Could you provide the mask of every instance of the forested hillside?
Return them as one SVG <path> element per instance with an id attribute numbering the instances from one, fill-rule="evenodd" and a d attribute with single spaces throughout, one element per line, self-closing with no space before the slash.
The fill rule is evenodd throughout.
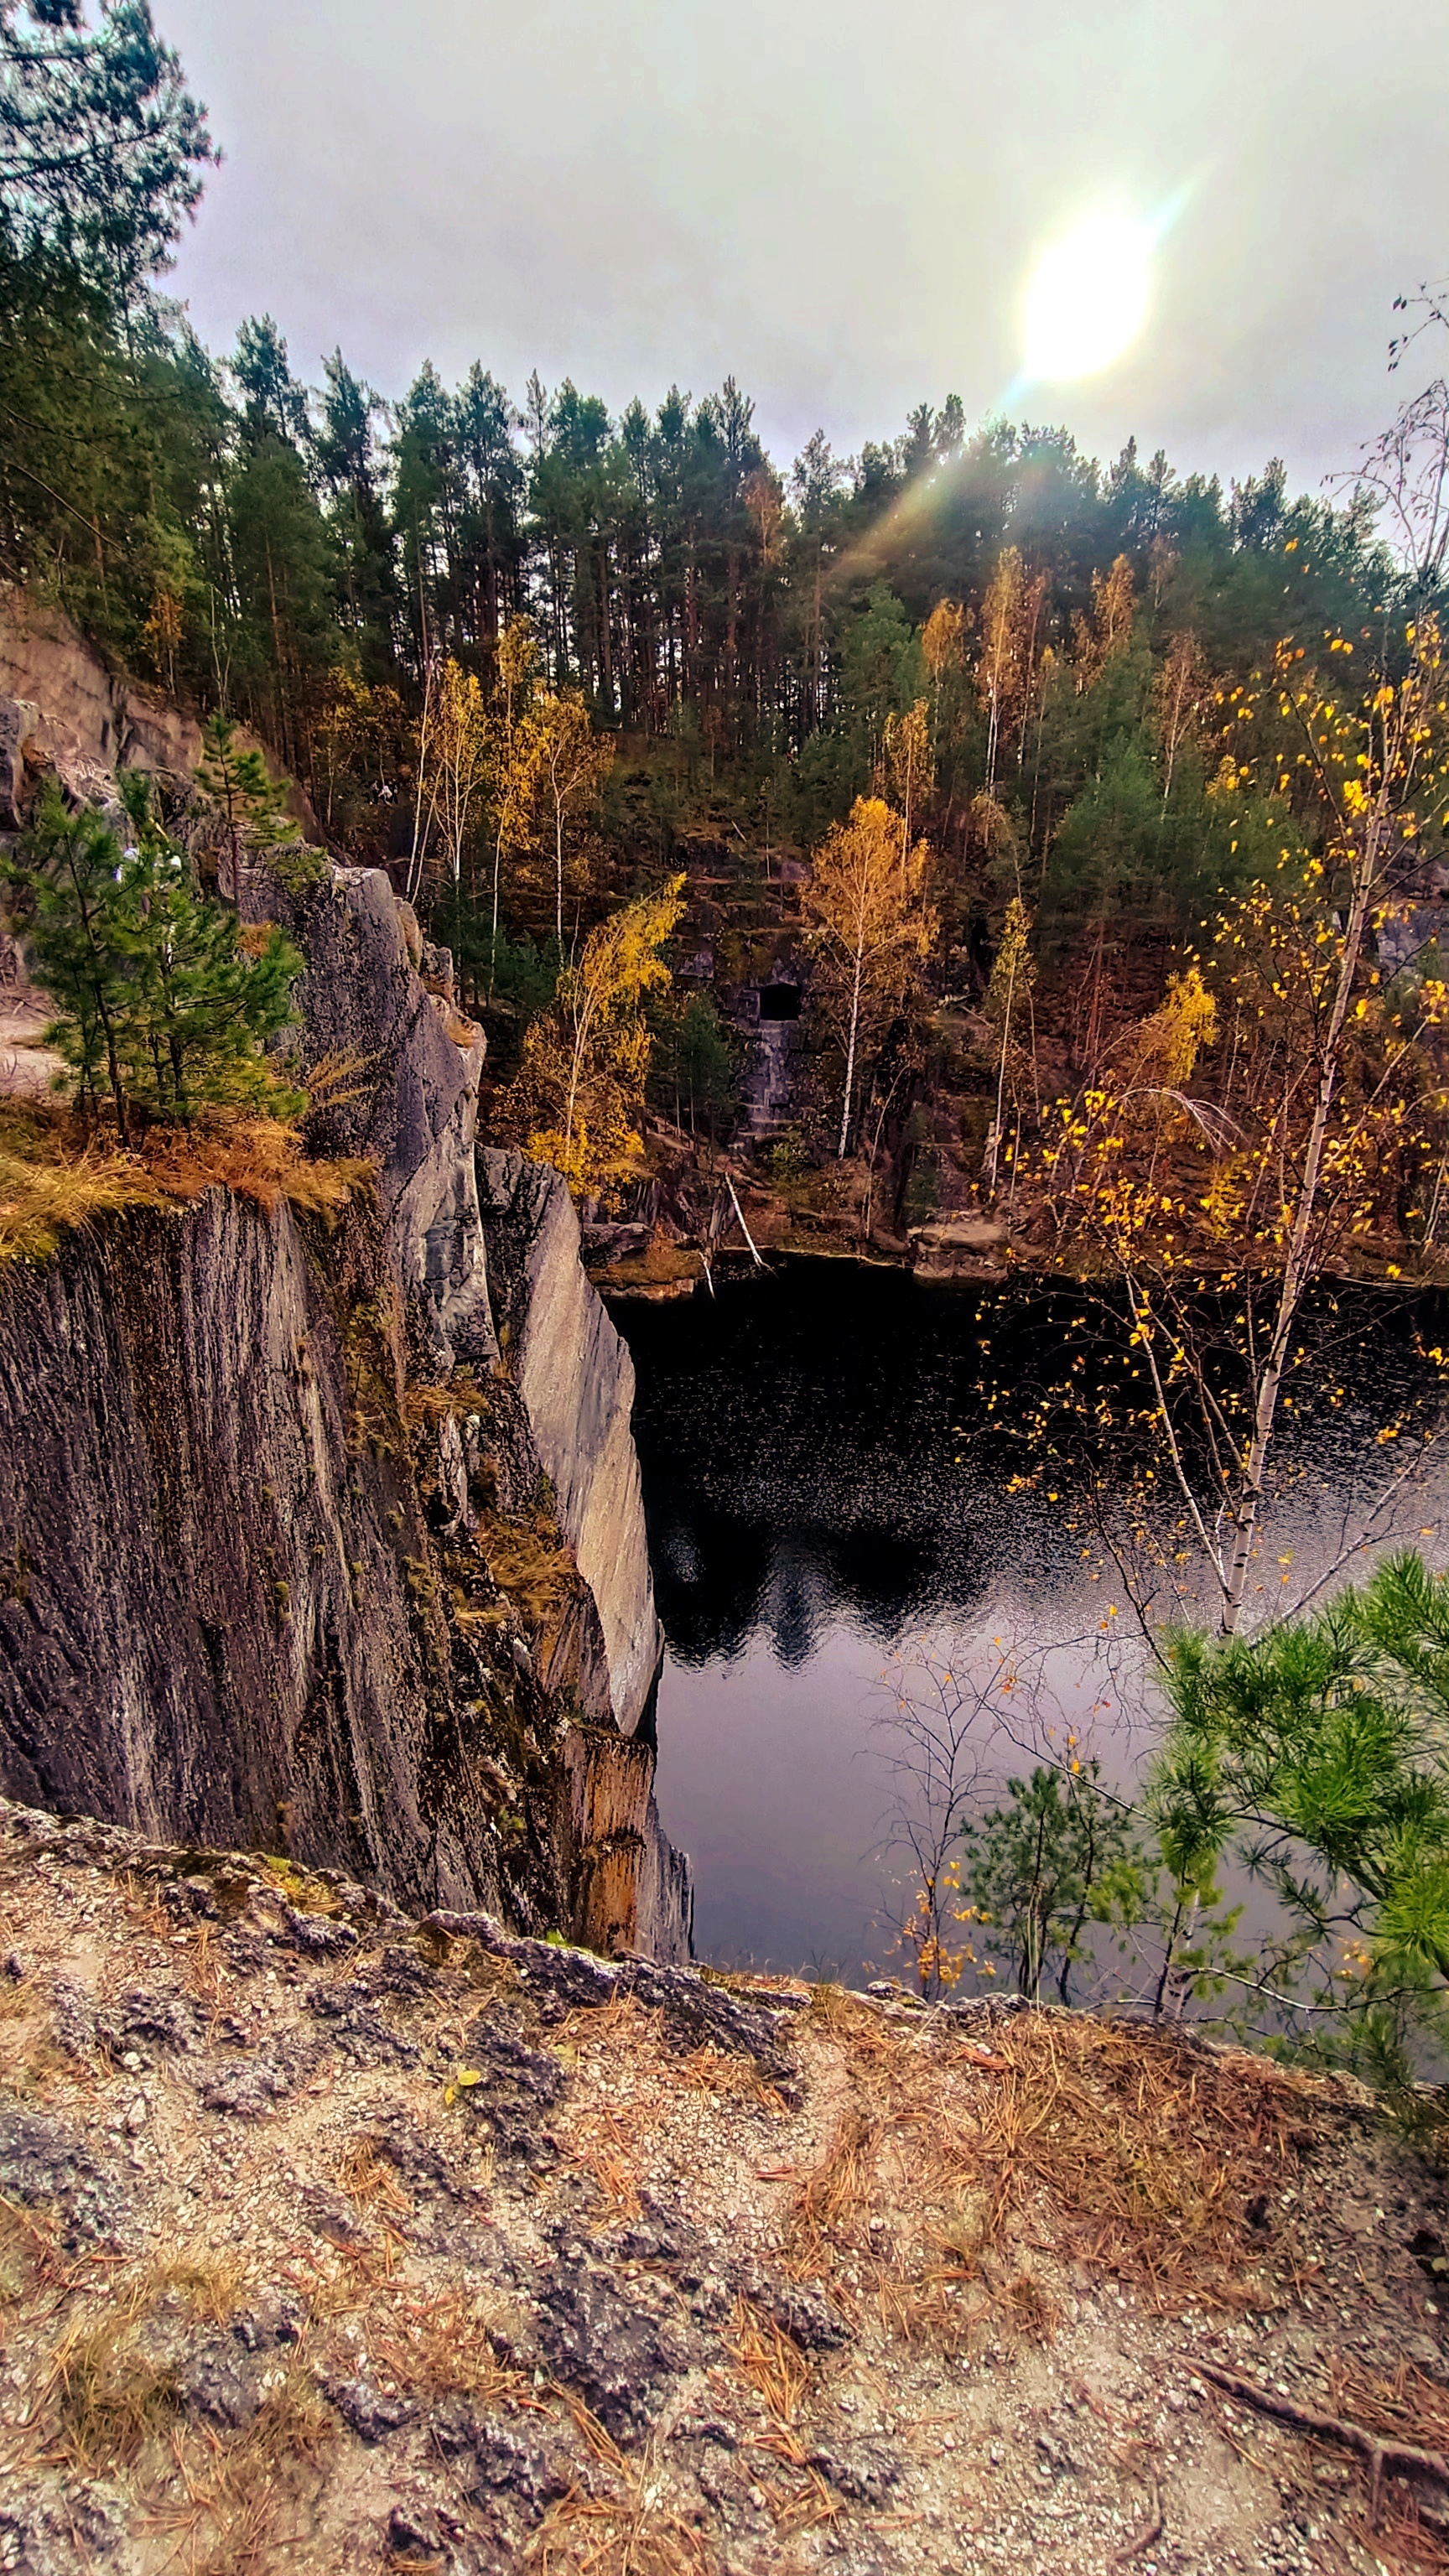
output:
<path id="1" fill-rule="evenodd" d="M 213 152 L 205 118 L 137 0 L 122 0 L 89 32 L 77 0 L 4 0 L 0 151 L 0 576 L 62 606 L 120 667 L 211 714 L 245 719 L 301 784 L 339 854 L 385 863 L 458 953 L 465 1001 L 494 1013 L 503 1076 L 591 927 L 636 900 L 699 989 L 691 1004 L 659 1002 L 623 1087 L 633 1097 L 652 1049 L 656 1102 L 690 1125 L 730 1126 L 740 1072 L 718 1014 L 790 956 L 814 994 L 793 1100 L 801 1153 L 894 1153 L 896 1221 L 923 1140 L 950 1194 L 985 1170 L 988 1198 L 1046 1102 L 1127 1060 L 1184 948 L 1274 878 L 1331 891 L 1346 848 L 1341 780 L 1372 754 L 1372 678 L 1419 671 L 1443 562 L 1444 389 L 1432 386 L 1332 497 L 1292 496 L 1280 462 L 1225 490 L 1206 460 L 1083 456 L 1068 428 L 991 420 L 972 430 L 956 395 L 921 402 L 899 435 L 840 458 L 821 428 L 792 462 L 766 454 L 744 389 L 650 391 L 619 414 L 572 382 L 505 389 L 480 358 L 454 387 L 426 365 L 407 390 L 374 391 L 337 348 L 308 383 L 270 315 L 244 320 L 230 353 L 208 352 L 157 285 Z M 1395 867 L 1374 882 L 1405 902 L 1431 889 L 1443 831 L 1418 750 L 1388 785 Z M 514 1102 L 515 1132 L 555 1132 L 558 1080 L 549 1097 Z M 966 1103 L 933 1138 L 917 1113 L 943 1093 Z M 556 1067 L 570 1044 L 556 1007 L 535 1048 Z M 1440 319 L 1432 301 L 1409 317 L 1408 365 Z"/>

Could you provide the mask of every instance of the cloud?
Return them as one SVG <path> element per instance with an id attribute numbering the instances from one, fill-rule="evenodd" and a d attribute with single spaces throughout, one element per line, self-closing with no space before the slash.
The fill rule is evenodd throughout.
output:
<path id="1" fill-rule="evenodd" d="M 673 379 L 699 394 L 733 371 L 757 400 L 760 425 L 784 459 L 822 421 L 839 449 L 895 432 L 911 404 L 956 390 L 975 415 L 1016 375 L 1022 283 L 1040 247 L 1101 193 L 1152 207 L 1211 164 L 1161 255 L 1150 331 L 1114 370 L 1051 401 L 1089 447 L 1113 450 L 1130 431 L 1183 466 L 1242 473 L 1280 450 L 1301 481 L 1347 461 L 1393 406 L 1383 361 L 1393 295 L 1442 265 L 1449 228 L 1449 96 L 1421 0 L 1382 0 L 1371 46 L 1351 0 L 1095 0 L 1028 0 L 1011 14 L 977 0 L 737 0 L 548 0 L 512 14 L 468 0 L 288 0 L 162 0 L 162 16 L 229 154 L 177 271 L 203 337 L 225 346 L 244 312 L 273 310 L 304 374 L 336 343 L 383 391 L 399 393 L 425 355 L 454 377 L 476 356 L 518 391 L 533 364 L 553 383 L 565 372 L 618 407 L 636 391 L 655 402 Z"/>

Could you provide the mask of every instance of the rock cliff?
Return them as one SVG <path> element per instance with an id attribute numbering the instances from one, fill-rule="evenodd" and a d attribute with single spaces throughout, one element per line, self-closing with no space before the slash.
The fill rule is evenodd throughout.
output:
<path id="1" fill-rule="evenodd" d="M 363 1208 L 330 1234 L 216 1191 L 184 1216 L 143 1212 L 68 1241 L 45 1267 L 6 1276 L 0 1302 L 0 1771 L 12 1790 L 171 1835 L 214 1836 L 336 1863 L 415 1898 L 447 1885 L 479 1896 L 498 1883 L 485 1782 L 474 1774 L 467 1730 L 450 1723 L 449 1648 L 431 1591 L 416 1579 L 428 1553 L 421 1495 L 402 1436 L 401 1336 L 383 1301 L 377 1225 Z"/>
<path id="2" fill-rule="evenodd" d="M 337 868 L 312 852 L 243 869 L 237 899 L 245 918 L 284 922 L 306 957 L 295 1038 L 314 1154 L 367 1159 L 375 1174 L 339 1221 L 213 1192 L 190 1209 L 107 1218 L 39 1270 L 0 1273 L 0 1787 L 158 1833 L 234 1841 L 344 1868 L 407 1903 L 489 1903 L 539 1931 L 556 1924 L 601 1947 L 688 1956 L 688 1874 L 661 1838 L 652 1800 L 653 1747 L 622 1741 L 646 1708 L 660 1652 L 630 1419 L 630 1366 L 578 1261 L 578 1230 L 563 1185 L 523 1167 L 489 1183 L 489 1233 L 501 1289 L 491 1298 L 474 1147 L 482 1033 L 457 1011 L 447 953 L 429 949 L 381 872 Z M 127 736 L 77 685 L 48 727 L 75 780 L 98 795 Z M 76 746 L 84 720 L 98 760 L 86 770 Z"/>
<path id="3" fill-rule="evenodd" d="M 481 1204 L 499 1333 L 526 1410 L 540 1463 L 552 1486 L 562 1529 L 599 1606 L 607 1653 L 614 1718 L 625 1732 L 634 1729 L 648 1704 L 663 1650 L 647 1547 L 638 1461 L 630 1428 L 635 1384 L 631 1357 L 581 1268 L 579 1223 L 561 1176 L 515 1152 L 484 1151 L 479 1158 Z"/>
<path id="4" fill-rule="evenodd" d="M 244 869 L 238 903 L 245 919 L 278 921 L 294 935 L 308 964 L 294 999 L 300 1019 L 300 1078 L 320 1091 L 308 1138 L 321 1155 L 364 1155 L 374 1162 L 392 1266 L 420 1362 L 444 1373 L 461 1361 L 486 1367 L 499 1353 L 489 1301 L 475 1166 L 476 1105 L 484 1048 L 482 1031 L 455 1007 L 445 952 L 432 952 L 441 971 L 424 981 L 423 946 L 411 908 L 397 900 L 383 872 L 329 867 L 291 893 L 264 865 Z"/>
<path id="5" fill-rule="evenodd" d="M 78 799 L 103 802 L 114 793 L 115 772 L 119 767 L 139 768 L 184 786 L 194 773 L 202 752 L 201 728 L 195 716 L 162 695 L 111 668 L 57 607 L 0 584 L 0 830 L 15 822 L 28 801 L 27 772 L 54 771 Z M 300 789 L 288 788 L 288 810 L 315 835 L 317 821 Z M 261 747 L 251 733 L 239 726 L 236 739 L 244 747 Z"/>

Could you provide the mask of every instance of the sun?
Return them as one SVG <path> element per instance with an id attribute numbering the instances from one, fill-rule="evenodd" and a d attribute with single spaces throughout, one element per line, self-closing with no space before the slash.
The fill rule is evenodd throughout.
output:
<path id="1" fill-rule="evenodd" d="M 1155 228 L 1122 214 L 1104 213 L 1084 218 L 1040 255 L 1028 288 L 1025 311 L 1025 375 L 1029 381 L 1066 382 L 1099 372 L 1124 354 L 1140 334 L 1148 315 Z"/>

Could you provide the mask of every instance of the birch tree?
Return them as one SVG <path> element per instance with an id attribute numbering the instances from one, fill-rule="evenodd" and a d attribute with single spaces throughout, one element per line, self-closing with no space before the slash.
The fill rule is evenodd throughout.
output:
<path id="1" fill-rule="evenodd" d="M 490 717 L 490 791 L 493 826 L 493 856 L 489 991 L 491 996 L 497 957 L 502 872 L 505 853 L 526 841 L 537 795 L 540 748 L 539 729 L 528 713 L 537 685 L 539 650 L 532 621 L 522 614 L 510 619 L 497 646 L 497 677 Z"/>
<path id="2" fill-rule="evenodd" d="M 562 1171 L 577 1197 L 595 1194 L 626 1175 L 641 1149 L 638 1130 L 650 1060 L 651 1034 L 642 1006 L 647 994 L 669 990 L 671 973 L 660 953 L 683 913 L 683 875 L 668 879 L 658 894 L 640 898 L 591 930 L 577 960 L 563 967 L 552 1003 L 529 1027 L 514 1107 L 521 1114 L 529 1155 Z"/>
<path id="3" fill-rule="evenodd" d="M 814 857 L 811 878 L 803 897 L 809 943 L 825 964 L 827 980 L 839 1006 L 846 1051 L 837 1159 L 846 1158 L 858 1062 L 863 1037 L 883 1003 L 899 996 L 917 963 L 930 952 L 938 926 L 934 909 L 923 900 L 922 887 L 930 852 L 922 843 L 901 859 L 901 818 L 880 798 L 857 798 L 847 823 L 834 825 Z"/>
<path id="4" fill-rule="evenodd" d="M 1000 1153 L 1004 1124 L 1008 1070 L 1012 1060 L 1012 1027 L 1016 1011 L 1027 1004 L 1035 978 L 1035 967 L 1030 948 L 1031 916 L 1019 896 L 1011 898 L 984 1005 L 984 1015 L 1000 1029 L 995 1110 L 987 1145 L 986 1170 L 988 1197 L 994 1201 L 998 1186 Z"/>
<path id="5" fill-rule="evenodd" d="M 932 764 L 927 701 L 922 697 L 901 714 L 887 714 L 884 735 L 884 763 L 888 786 L 901 811 L 900 858 L 905 865 L 919 808 L 932 786 Z"/>
<path id="6" fill-rule="evenodd" d="M 1374 936 L 1414 893 L 1423 841 L 1437 849 L 1449 815 L 1449 727 L 1438 625 L 1425 616 L 1394 637 L 1367 686 L 1353 686 L 1354 642 L 1331 637 L 1320 665 L 1286 643 L 1257 685 L 1223 693 L 1222 711 L 1245 755 L 1232 761 L 1231 793 L 1241 793 L 1255 752 L 1279 798 L 1293 797 L 1314 846 L 1223 913 L 1214 938 L 1148 1021 L 1120 1036 L 1112 1061 L 1059 1116 L 1043 1157 L 1061 1262 L 1106 1268 L 1125 1295 L 1133 1376 L 1145 1380 L 1146 1414 L 1216 1592 L 1219 1633 L 1236 1634 L 1244 1613 L 1272 1451 L 1309 1289 L 1326 1271 L 1365 1267 L 1400 1276 L 1406 1179 L 1422 1159 L 1444 1090 L 1438 1033 L 1449 1021 L 1449 990 L 1427 974 L 1391 1003 L 1385 997 Z M 1199 1051 L 1221 1029 L 1229 1050 L 1211 1090 L 1193 1088 Z M 1240 1305 L 1235 1331 L 1224 1332 L 1202 1302 L 1205 1281 Z"/>
<path id="7" fill-rule="evenodd" d="M 461 881 L 464 850 L 485 783 L 489 758 L 489 734 L 485 704 L 478 679 L 450 659 L 443 663 L 431 743 L 431 804 L 441 835 L 448 871 L 455 888 Z"/>
<path id="8" fill-rule="evenodd" d="M 567 834 L 574 818 L 598 797 L 613 762 L 613 742 L 596 734 L 581 692 L 539 696 L 529 718 L 533 767 L 544 832 L 554 856 L 557 938 L 563 951 L 563 896 Z"/>

